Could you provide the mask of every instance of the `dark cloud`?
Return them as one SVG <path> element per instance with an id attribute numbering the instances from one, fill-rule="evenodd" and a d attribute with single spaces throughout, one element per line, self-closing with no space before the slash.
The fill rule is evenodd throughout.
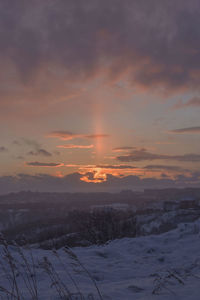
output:
<path id="1" fill-rule="evenodd" d="M 126 155 L 117 156 L 116 159 L 122 162 L 141 161 L 163 160 L 171 160 L 189 162 L 200 162 L 200 154 L 192 154 L 176 155 L 172 155 L 158 154 L 149 152 L 145 149 L 139 149 L 141 150 L 137 150 L 133 151 Z"/>
<path id="2" fill-rule="evenodd" d="M 52 156 L 52 154 L 44 149 L 38 149 L 35 151 L 31 151 L 27 153 L 28 155 L 37 156 L 44 156 L 48 157 Z"/>
<path id="3" fill-rule="evenodd" d="M 135 150 L 129 153 L 129 154 L 118 156 L 116 158 L 117 160 L 126 162 L 135 161 L 151 160 L 164 159 L 169 158 L 169 156 L 168 155 L 156 154 L 149 152 L 145 149 L 138 149 L 140 150 Z"/>
<path id="4" fill-rule="evenodd" d="M 6 147 L 2 146 L 0 146 L 0 153 L 4 153 L 9 151 L 8 150 Z"/>
<path id="5" fill-rule="evenodd" d="M 42 148 L 41 147 L 40 143 L 39 143 L 35 140 L 27 138 L 20 138 L 18 139 L 13 141 L 13 144 L 19 146 L 28 146 L 33 148 L 36 149 Z"/>
<path id="6" fill-rule="evenodd" d="M 30 166 L 39 167 L 59 167 L 63 165 L 59 163 L 50 163 L 36 162 L 26 162 L 26 165 Z"/>
<path id="7" fill-rule="evenodd" d="M 177 176 L 174 180 L 170 179 L 165 176 L 161 179 L 151 178 L 145 178 L 143 179 L 133 175 L 122 177 L 118 177 L 111 175 L 107 175 L 107 181 L 101 182 L 102 183 L 86 182 L 80 180 L 83 176 L 83 174 L 75 173 L 67 175 L 63 177 L 57 177 L 45 174 L 31 175 L 23 174 L 19 174 L 16 176 L 4 176 L 0 177 L 0 194 L 11 192 L 15 192 L 23 190 L 39 191 L 44 192 L 79 192 L 114 191 L 119 191 L 123 189 L 133 189 L 137 190 L 147 188 L 170 188 L 174 187 L 178 188 L 183 187 L 200 187 L 200 175 L 198 172 L 189 177 L 183 176 Z M 90 179 L 92 181 L 94 178 L 94 173 L 86 174 Z"/>
<path id="8" fill-rule="evenodd" d="M 192 127 L 177 129 L 168 131 L 169 133 L 173 133 L 177 134 L 175 133 L 179 134 L 180 132 L 180 134 L 184 133 L 182 134 L 187 133 L 193 133 L 191 134 L 196 133 L 200 133 L 200 126 L 195 126 L 197 127 Z"/>
<path id="9" fill-rule="evenodd" d="M 28 147 L 30 150 L 30 148 L 34 149 L 26 153 L 28 154 L 26 155 L 39 156 L 51 157 L 52 155 L 51 153 L 43 148 L 42 147 L 40 143 L 39 143 L 35 140 L 27 138 L 21 138 L 21 139 L 13 141 L 13 144 L 22 147 Z"/>
<path id="10" fill-rule="evenodd" d="M 34 79 L 41 68 L 49 75 L 61 78 L 66 73 L 71 80 L 92 77 L 104 67 L 112 78 L 120 75 L 128 70 L 130 81 L 139 85 L 172 89 L 190 87 L 199 89 L 200 51 L 200 4 L 199 0 L 158 1 L 154 0 L 129 0 L 125 1 L 117 0 L 84 0 L 65 0 L 31 0 L 27 1 L 19 0 L 14 2 L 10 0 L 0 0 L 0 61 L 9 66 L 13 64 L 20 74 L 22 79 L 25 83 Z M 51 73 L 51 65 L 56 66 Z M 3 67 L 1 72 L 6 71 Z M 64 72 L 60 72 L 61 68 Z"/>
<path id="11" fill-rule="evenodd" d="M 151 170 L 162 170 L 176 172 L 182 172 L 187 171 L 187 170 L 179 166 L 162 165 L 161 165 L 148 165 L 144 167 L 144 169 Z"/>

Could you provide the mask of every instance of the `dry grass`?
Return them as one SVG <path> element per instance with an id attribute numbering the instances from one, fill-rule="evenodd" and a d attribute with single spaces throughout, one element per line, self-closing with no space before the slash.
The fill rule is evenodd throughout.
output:
<path id="1" fill-rule="evenodd" d="M 92 294 L 85 295 L 85 292 L 81 290 L 78 283 L 73 276 L 66 260 L 60 257 L 59 253 L 55 249 L 51 252 L 56 258 L 60 266 L 66 274 L 65 280 L 62 279 L 53 264 L 47 256 L 44 256 L 42 260 L 35 260 L 31 249 L 28 245 L 25 249 L 15 244 L 11 246 L 7 244 L 7 242 L 3 236 L 0 237 L 0 242 L 2 246 L 2 251 L 0 255 L 0 265 L 2 277 L 2 285 L 0 282 L 0 299 L 11 300 L 43 300 L 39 287 L 37 275 L 39 270 L 48 277 L 48 281 L 50 282 L 49 289 L 54 289 L 56 295 L 57 295 L 55 299 L 70 300 L 93 300 L 98 299 L 103 300 L 103 298 L 95 280 L 89 271 L 70 248 L 65 247 L 64 250 L 71 262 L 78 267 L 79 267 L 80 271 L 85 273 L 93 286 L 96 290 L 97 298 Z M 73 293 L 69 287 L 73 286 Z"/>

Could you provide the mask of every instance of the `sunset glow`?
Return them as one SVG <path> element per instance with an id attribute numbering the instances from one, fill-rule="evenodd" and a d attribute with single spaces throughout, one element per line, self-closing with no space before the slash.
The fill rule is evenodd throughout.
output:
<path id="1" fill-rule="evenodd" d="M 0 299 L 15 300 L 81 299 L 102 300 L 198 300 L 200 288 L 199 282 L 200 276 L 200 50 L 200 0 L 0 0 L 0 190 Z"/>
<path id="2" fill-rule="evenodd" d="M 95 168 L 87 170 L 92 173 L 92 178 L 87 174 L 83 174 L 83 175 L 80 179 L 83 181 L 88 182 L 99 183 L 103 182 L 107 180 L 107 174 L 103 172 L 104 171 L 100 168 Z"/>
<path id="3" fill-rule="evenodd" d="M 0 92 L 1 140 L 0 149 L 2 190 L 18 189 L 15 178 L 22 178 L 27 185 L 27 189 L 34 189 L 35 179 L 52 184 L 65 186 L 65 181 L 79 189 L 89 190 L 94 182 L 96 186 L 111 189 L 116 186 L 123 189 L 134 183 L 142 186 L 152 181 L 155 186 L 184 187 L 200 185 L 200 156 L 199 139 L 200 129 L 199 112 L 200 104 L 199 83 L 200 65 L 198 57 L 200 45 L 199 22 L 199 4 L 196 0 L 177 2 L 173 4 L 160 0 L 156 5 L 150 0 L 144 5 L 138 1 L 120 1 L 116 3 L 112 1 L 59 1 L 55 3 L 41 0 L 41 2 L 26 1 L 13 7 L 9 4 L 2 6 L 1 43 L 0 51 L 1 67 L 0 75 L 1 83 Z M 54 21 L 50 22 L 53 15 Z"/>

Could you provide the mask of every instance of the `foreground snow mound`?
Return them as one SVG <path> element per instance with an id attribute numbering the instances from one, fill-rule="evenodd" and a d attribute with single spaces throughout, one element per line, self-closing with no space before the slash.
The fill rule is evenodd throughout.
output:
<path id="1" fill-rule="evenodd" d="M 38 299 L 95 299 L 132 300 L 140 299 L 145 300 L 157 299 L 168 300 L 170 299 L 195 300 L 199 299 L 200 287 L 200 220 L 194 223 L 186 224 L 180 224 L 177 229 L 160 235 L 153 235 L 144 237 L 132 238 L 124 238 L 119 240 L 115 240 L 104 246 L 93 246 L 85 248 L 74 248 L 72 253 L 64 248 L 56 252 L 34 249 L 27 249 L 23 250 L 24 255 L 31 267 L 34 260 L 34 266 L 32 278 L 35 278 L 38 292 Z M 13 258 L 13 262 L 16 268 L 16 280 L 21 294 L 23 294 L 25 299 L 32 299 L 26 283 L 26 264 L 16 247 L 8 247 Z M 1 288 L 9 289 L 9 282 L 5 271 L 1 264 L 0 292 L 5 295 Z M 70 298 L 62 298 L 58 291 L 60 283 L 60 291 L 69 291 Z M 48 272 L 48 268 L 55 274 L 53 279 Z M 2 257 L 6 254 L 3 245 L 1 248 Z M 4 260 L 4 267 L 7 261 Z"/>

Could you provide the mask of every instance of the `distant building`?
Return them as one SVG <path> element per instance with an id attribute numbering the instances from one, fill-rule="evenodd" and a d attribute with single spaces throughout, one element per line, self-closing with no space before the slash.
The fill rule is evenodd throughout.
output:
<path id="1" fill-rule="evenodd" d="M 178 202 L 169 201 L 165 201 L 163 204 L 163 209 L 166 211 L 176 210 L 179 209 L 180 203 Z"/>
<path id="2" fill-rule="evenodd" d="M 193 209 L 200 208 L 199 204 L 199 200 L 184 200 L 180 202 L 180 208 L 183 209 Z"/>
<path id="3" fill-rule="evenodd" d="M 130 209 L 130 205 L 121 203 L 113 203 L 113 204 L 97 205 L 92 205 L 91 207 L 91 211 L 98 210 L 112 211 L 113 210 L 122 210 L 126 211 L 126 210 Z"/>

